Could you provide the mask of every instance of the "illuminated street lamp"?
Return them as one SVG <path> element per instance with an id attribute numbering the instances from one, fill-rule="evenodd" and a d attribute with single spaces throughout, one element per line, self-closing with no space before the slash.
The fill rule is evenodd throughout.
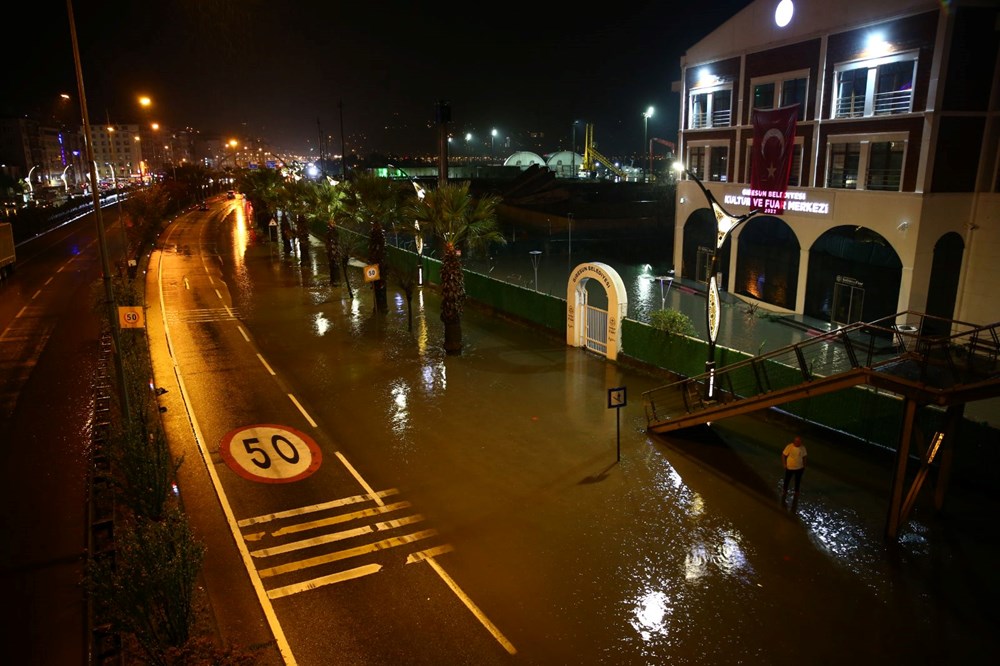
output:
<path id="1" fill-rule="evenodd" d="M 715 218 L 716 236 L 716 245 L 711 260 L 706 301 L 706 324 L 709 341 L 708 354 L 705 367 L 708 378 L 706 396 L 710 399 L 714 398 L 715 358 L 715 347 L 720 325 L 720 309 L 721 305 L 717 280 L 717 269 L 718 255 L 724 242 L 736 228 L 760 212 L 760 209 L 754 209 L 741 216 L 735 216 L 727 212 L 693 172 L 685 168 L 681 162 L 675 162 L 674 169 L 686 175 L 696 183 L 702 191 Z"/>
<path id="2" fill-rule="evenodd" d="M 495 159 L 495 139 L 498 133 L 497 129 L 493 128 L 491 131 L 491 164 Z"/>
<path id="3" fill-rule="evenodd" d="M 650 105 L 643 115 L 644 121 L 644 135 L 643 148 L 642 152 L 645 153 L 648 145 L 648 119 L 654 115 L 654 107 Z M 650 155 L 647 173 L 647 177 L 652 171 L 652 158 Z"/>

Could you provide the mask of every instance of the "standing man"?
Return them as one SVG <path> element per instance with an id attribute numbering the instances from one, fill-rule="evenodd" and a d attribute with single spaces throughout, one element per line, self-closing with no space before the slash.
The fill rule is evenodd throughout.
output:
<path id="1" fill-rule="evenodd" d="M 790 479 L 794 478 L 794 498 L 797 499 L 799 492 L 801 480 L 806 466 L 807 451 L 800 436 L 795 436 L 794 440 L 785 447 L 782 453 L 782 459 L 784 470 L 784 476 L 782 502 L 787 496 Z"/>

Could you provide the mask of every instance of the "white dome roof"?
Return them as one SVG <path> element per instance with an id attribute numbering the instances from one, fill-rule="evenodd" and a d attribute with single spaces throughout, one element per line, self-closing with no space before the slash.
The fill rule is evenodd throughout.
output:
<path id="1" fill-rule="evenodd" d="M 534 165 L 545 166 L 546 164 L 545 160 L 536 153 L 529 151 L 519 151 L 514 153 L 505 160 L 504 166 L 514 166 L 524 168 Z"/>
<path id="2" fill-rule="evenodd" d="M 571 151 L 558 151 L 548 156 L 546 164 L 551 168 L 556 168 L 560 166 L 565 166 L 571 169 L 573 165 L 581 165 L 584 157 Z"/>

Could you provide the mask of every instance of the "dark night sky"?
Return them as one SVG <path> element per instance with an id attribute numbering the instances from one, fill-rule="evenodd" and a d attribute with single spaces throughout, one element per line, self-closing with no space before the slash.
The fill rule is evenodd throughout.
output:
<path id="1" fill-rule="evenodd" d="M 681 53 L 750 2 L 734 0 L 701 3 L 645 0 L 602 4 L 512 0 L 495 4 L 440 2 L 272 0 L 192 0 L 149 2 L 75 0 L 73 4 L 91 122 L 102 123 L 107 111 L 115 122 L 137 122 L 147 116 L 171 126 L 189 125 L 204 132 L 244 138 L 264 136 L 280 149 L 303 152 L 316 145 L 320 126 L 339 148 L 341 100 L 348 147 L 399 153 L 433 153 L 437 134 L 429 127 L 438 98 L 450 101 L 454 132 L 485 137 L 493 126 L 503 134 L 544 131 L 551 150 L 568 147 L 573 120 L 579 120 L 578 147 L 582 142 L 582 123 L 591 122 L 601 151 L 610 156 L 639 151 L 643 142 L 643 111 L 653 104 L 648 135 L 675 139 L 678 98 L 669 89 L 678 76 Z M 20 30 L 10 21 L 5 72 L 10 79 L 0 113 L 51 115 L 62 91 L 78 98 L 66 3 L 59 0 L 36 0 L 18 5 Z M 140 93 L 152 96 L 156 107 L 143 116 L 135 100 Z"/>

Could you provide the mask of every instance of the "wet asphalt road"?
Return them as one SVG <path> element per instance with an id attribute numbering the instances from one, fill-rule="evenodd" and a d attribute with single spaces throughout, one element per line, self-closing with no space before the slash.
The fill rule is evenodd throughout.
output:
<path id="1" fill-rule="evenodd" d="M 469 304 L 463 322 L 466 346 L 460 356 L 445 356 L 435 291 L 423 288 L 415 299 L 412 331 L 402 295 L 390 288 L 391 314 L 379 319 L 356 267 L 353 299 L 343 285 L 330 287 L 320 243 L 314 242 L 306 265 L 215 209 L 210 214 L 217 224 L 196 250 L 221 267 L 219 292 L 283 389 L 295 394 L 303 410 L 279 409 L 279 417 L 317 437 L 326 469 L 344 458 L 374 489 L 396 489 L 434 532 L 441 548 L 432 558 L 515 650 L 513 654 L 445 590 L 446 577 L 424 576 L 425 564 L 400 566 L 281 598 L 273 606 L 297 663 L 321 663 L 339 653 L 344 663 L 457 663 L 773 664 L 812 663 L 981 663 L 996 650 L 991 599 L 997 587 L 987 567 L 996 539 L 978 527 L 991 517 L 996 502 L 970 503 L 956 492 L 951 516 L 940 517 L 919 506 L 897 545 L 882 542 L 892 461 L 819 433 L 807 432 L 810 462 L 801 499 L 793 506 L 780 504 L 780 449 L 791 434 L 788 426 L 766 418 L 739 418 L 669 439 L 647 436 L 639 396 L 663 379 L 591 355 L 544 333 L 513 324 Z M 217 386 L 205 375 L 209 414 L 219 422 L 206 444 L 217 447 L 227 424 L 226 402 L 255 388 L 245 381 Z M 295 486 L 232 480 L 249 498 L 234 502 L 255 510 L 271 502 L 290 507 Z M 607 406 L 607 390 L 626 385 L 630 401 L 618 417 Z M 244 422 L 268 420 L 266 399 L 237 414 Z M 228 332 L 218 350 L 246 343 Z M 225 461 L 213 456 L 210 462 L 226 475 Z M 319 476 L 306 483 L 322 494 Z M 318 425 L 302 424 L 305 413 Z"/>

